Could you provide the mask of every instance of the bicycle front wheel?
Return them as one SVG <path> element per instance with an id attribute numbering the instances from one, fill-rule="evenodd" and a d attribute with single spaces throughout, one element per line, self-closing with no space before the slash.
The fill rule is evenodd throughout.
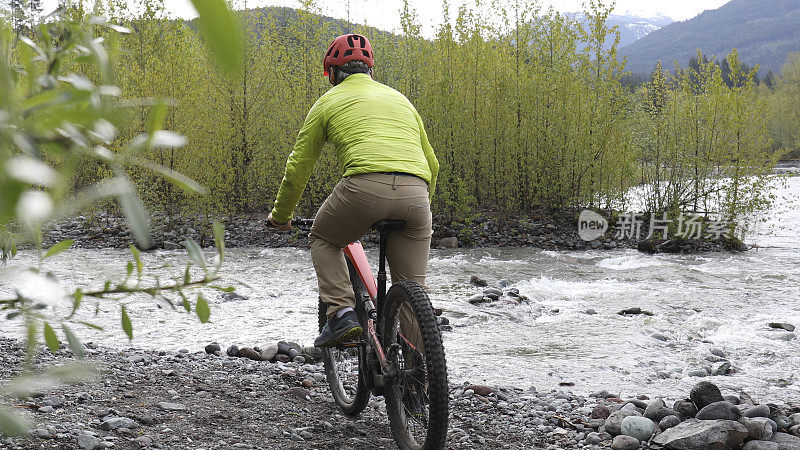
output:
<path id="1" fill-rule="evenodd" d="M 445 446 L 449 412 L 448 407 L 449 396 L 446 363 L 441 336 L 429 298 L 419 284 L 406 280 L 401 280 L 391 286 L 387 294 L 383 315 L 381 336 L 390 362 L 398 371 L 397 376 L 386 389 L 385 398 L 392 431 L 399 447 L 403 449 L 439 449 Z"/>
<path id="2" fill-rule="evenodd" d="M 352 345 L 358 343 L 351 343 L 350 347 L 323 348 L 322 353 L 326 376 L 334 399 L 344 413 L 348 415 L 356 415 L 363 411 L 368 403 L 370 392 L 365 383 L 361 362 L 363 345 Z M 356 299 L 366 295 L 366 289 L 349 260 L 347 260 L 351 281 Z M 319 326 L 321 331 L 327 320 L 326 311 L 328 307 L 320 300 Z"/>

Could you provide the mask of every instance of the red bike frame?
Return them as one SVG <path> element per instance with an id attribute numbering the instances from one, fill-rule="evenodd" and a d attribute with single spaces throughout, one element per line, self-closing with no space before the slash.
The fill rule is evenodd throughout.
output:
<path id="1" fill-rule="evenodd" d="M 384 299 L 379 297 L 378 286 L 369 262 L 363 248 L 361 242 L 354 242 L 345 247 L 342 252 L 349 258 L 365 286 L 371 301 L 368 301 L 366 307 L 368 314 L 366 326 L 371 343 L 376 352 L 380 366 L 384 369 L 384 374 L 394 376 L 396 370 L 388 362 L 382 345 L 375 328 L 375 321 L 378 317 L 375 307 L 376 304 L 380 305 Z M 384 239 L 381 240 L 381 265 L 379 274 L 379 278 L 382 280 L 381 287 L 384 291 L 381 295 L 385 295 L 385 270 L 383 266 L 385 258 L 385 246 Z"/>
<path id="2" fill-rule="evenodd" d="M 377 285 L 370 265 L 361 243 L 359 242 L 349 244 L 343 251 L 353 264 L 360 278 L 364 284 L 373 302 L 377 302 Z"/>

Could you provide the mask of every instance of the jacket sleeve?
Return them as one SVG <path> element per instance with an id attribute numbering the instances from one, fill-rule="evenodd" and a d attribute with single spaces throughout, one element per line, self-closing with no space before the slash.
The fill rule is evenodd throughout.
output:
<path id="1" fill-rule="evenodd" d="M 291 218 L 323 147 L 325 140 L 325 132 L 326 122 L 324 116 L 324 108 L 321 97 L 311 108 L 299 133 L 293 151 L 289 156 L 285 168 L 285 173 L 278 191 L 272 212 L 274 220 L 281 223 L 288 222 Z"/>
<path id="2" fill-rule="evenodd" d="M 419 127 L 421 139 L 421 145 L 425 156 L 428 163 L 431 174 L 431 179 L 429 183 L 429 200 L 432 200 L 435 190 L 437 179 L 438 178 L 439 164 L 432 147 L 429 142 L 421 117 L 415 109 L 414 113 L 416 117 Z"/>

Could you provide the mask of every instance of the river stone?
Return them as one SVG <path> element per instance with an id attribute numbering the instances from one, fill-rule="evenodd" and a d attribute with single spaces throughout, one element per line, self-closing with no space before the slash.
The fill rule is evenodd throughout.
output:
<path id="1" fill-rule="evenodd" d="M 738 422 L 727 420 L 707 420 L 689 419 L 665 431 L 654 438 L 653 442 L 672 450 L 719 449 L 729 449 L 738 448 L 744 441 L 748 434 L 747 428 Z"/>
<path id="2" fill-rule="evenodd" d="M 745 443 L 741 450 L 780 450 L 780 444 L 771 441 L 757 440 L 752 440 Z"/>
<path id="3" fill-rule="evenodd" d="M 608 418 L 611 413 L 609 408 L 604 405 L 597 405 L 592 411 L 590 418 L 593 419 L 604 419 Z"/>
<path id="4" fill-rule="evenodd" d="M 658 425 L 661 430 L 665 430 L 673 427 L 681 423 L 681 419 L 675 415 L 671 415 L 665 417 L 660 421 Z"/>
<path id="5" fill-rule="evenodd" d="M 726 375 L 731 368 L 730 362 L 724 361 L 713 365 L 711 371 L 711 375 L 719 376 Z"/>
<path id="6" fill-rule="evenodd" d="M 99 425 L 102 430 L 110 431 L 115 430 L 119 428 L 127 428 L 129 429 L 138 427 L 137 423 L 132 419 L 125 417 L 111 417 L 106 419 Z"/>
<path id="7" fill-rule="evenodd" d="M 697 408 L 693 402 L 689 400 L 677 400 L 674 404 L 672 409 L 683 419 L 694 418 L 697 412 Z"/>
<path id="8" fill-rule="evenodd" d="M 665 402 L 661 398 L 657 398 L 652 400 L 648 403 L 644 412 L 644 417 L 655 421 L 655 413 L 661 408 L 666 406 Z"/>
<path id="9" fill-rule="evenodd" d="M 721 401 L 712 403 L 699 410 L 695 417 L 696 419 L 703 420 L 738 420 L 741 416 L 741 412 L 732 404 L 725 401 Z"/>
<path id="10" fill-rule="evenodd" d="M 237 356 L 245 358 L 252 360 L 261 361 L 263 359 L 260 353 L 248 347 L 244 347 L 238 350 Z"/>
<path id="11" fill-rule="evenodd" d="M 781 413 L 771 414 L 769 418 L 773 420 L 776 424 L 778 429 L 782 429 L 785 430 L 791 427 L 792 421 L 785 415 Z"/>
<path id="12" fill-rule="evenodd" d="M 204 349 L 207 354 L 214 354 L 221 351 L 221 348 L 219 344 L 215 342 L 212 343 L 207 345 Z"/>
<path id="13" fill-rule="evenodd" d="M 686 375 L 690 377 L 707 377 L 710 373 L 709 369 L 702 367 L 703 368 L 699 368 L 693 369 L 688 371 Z"/>
<path id="14" fill-rule="evenodd" d="M 654 413 L 651 419 L 655 422 L 660 422 L 664 418 L 670 416 L 678 416 L 679 414 L 671 408 L 665 407 L 661 407 Z"/>
<path id="15" fill-rule="evenodd" d="M 492 299 L 495 300 L 499 299 L 503 294 L 502 291 L 496 288 L 488 288 L 482 291 L 483 295 Z"/>
<path id="16" fill-rule="evenodd" d="M 654 422 L 647 417 L 629 416 L 623 419 L 621 423 L 621 434 L 634 437 L 640 441 L 645 441 L 649 440 L 653 433 L 655 428 Z"/>
<path id="17" fill-rule="evenodd" d="M 482 294 L 477 294 L 467 299 L 468 303 L 475 305 L 483 303 L 487 303 L 492 301 L 492 299 Z"/>
<path id="18" fill-rule="evenodd" d="M 99 448 L 101 443 L 100 439 L 85 432 L 80 434 L 76 438 L 76 443 L 78 448 L 85 450 L 93 450 Z"/>
<path id="19" fill-rule="evenodd" d="M 159 408 L 165 411 L 185 411 L 188 409 L 185 404 L 178 403 L 164 402 L 160 402 L 156 404 Z"/>
<path id="20" fill-rule="evenodd" d="M 229 356 L 230 356 L 234 357 L 238 355 L 239 350 L 238 346 L 234 345 L 232 345 L 226 350 L 226 354 Z"/>
<path id="21" fill-rule="evenodd" d="M 639 440 L 634 437 L 629 436 L 625 435 L 618 435 L 613 439 L 612 443 L 611 448 L 615 450 L 634 450 L 638 448 L 640 444 Z"/>
<path id="22" fill-rule="evenodd" d="M 770 323 L 769 322 L 769 327 L 773 328 L 774 329 L 781 329 L 785 330 L 789 332 L 794 332 L 795 330 L 795 326 L 791 324 L 787 323 L 774 322 Z"/>
<path id="23" fill-rule="evenodd" d="M 472 275 L 469 282 L 475 286 L 482 287 L 487 287 L 489 283 L 485 280 L 481 278 L 476 275 Z"/>
<path id="24" fill-rule="evenodd" d="M 763 417 L 758 417 L 756 418 L 742 418 L 740 422 L 748 428 L 748 439 L 759 440 L 770 440 L 775 432 L 774 423 L 770 419 Z"/>
<path id="25" fill-rule="evenodd" d="M 690 398 L 697 408 L 699 410 L 712 403 L 724 401 L 722 396 L 718 387 L 712 383 L 707 381 L 703 381 L 696 384 L 692 389 L 690 393 Z"/>
<path id="26" fill-rule="evenodd" d="M 588 445 L 595 445 L 600 444 L 603 440 L 600 434 L 595 432 L 590 432 L 586 437 L 584 442 Z"/>
<path id="27" fill-rule="evenodd" d="M 276 345 L 270 345 L 261 351 L 261 356 L 263 360 L 267 361 L 271 361 L 275 358 L 278 353 L 278 346 Z"/>
<path id="28" fill-rule="evenodd" d="M 779 432 L 774 434 L 771 440 L 779 444 L 780 445 L 779 450 L 795 450 L 800 449 L 800 437 L 790 435 L 790 434 Z"/>
<path id="29" fill-rule="evenodd" d="M 620 410 L 625 411 L 636 411 L 640 413 L 640 415 L 643 411 L 643 409 L 637 407 L 634 403 L 628 402 L 620 408 Z"/>
<path id="30" fill-rule="evenodd" d="M 789 433 L 789 434 L 800 437 L 800 425 L 794 425 L 790 428 Z"/>
<path id="31" fill-rule="evenodd" d="M 789 416 L 789 417 L 792 422 L 793 425 L 800 425 L 800 413 L 795 413 Z"/>
<path id="32" fill-rule="evenodd" d="M 623 411 L 622 410 L 611 413 L 604 423 L 605 431 L 614 436 L 621 434 L 621 424 L 625 417 L 632 416 L 641 416 L 641 414 L 636 411 Z"/>
<path id="33" fill-rule="evenodd" d="M 742 416 L 747 418 L 762 417 L 769 417 L 770 412 L 769 406 L 761 404 L 763 405 L 755 405 L 745 409 L 742 413 Z"/>

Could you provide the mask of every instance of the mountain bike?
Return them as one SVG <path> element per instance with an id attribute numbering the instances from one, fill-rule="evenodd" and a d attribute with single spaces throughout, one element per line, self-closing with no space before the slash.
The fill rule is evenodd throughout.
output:
<path id="1" fill-rule="evenodd" d="M 383 220 L 371 226 L 380 236 L 377 282 L 361 242 L 354 242 L 344 248 L 355 299 L 355 310 L 364 331 L 358 339 L 335 347 L 323 349 L 323 360 L 326 374 L 334 399 L 345 414 L 356 415 L 363 411 L 372 395 L 384 397 L 392 432 L 400 449 L 439 449 L 445 446 L 449 411 L 449 398 L 446 363 L 441 335 L 429 297 L 418 283 L 401 279 L 386 290 L 386 240 L 389 233 L 402 231 L 406 222 L 395 220 Z M 319 301 L 319 327 L 321 331 L 327 320 L 327 304 Z"/>

